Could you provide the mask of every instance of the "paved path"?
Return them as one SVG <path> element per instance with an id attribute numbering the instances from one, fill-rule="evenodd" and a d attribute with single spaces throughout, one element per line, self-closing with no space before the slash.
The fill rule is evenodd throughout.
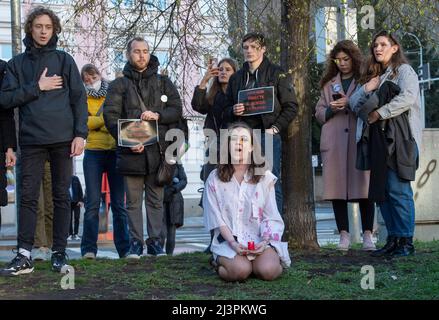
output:
<path id="1" fill-rule="evenodd" d="M 176 238 L 176 246 L 174 254 L 178 254 L 188 252 L 203 251 L 209 243 L 210 239 L 210 235 L 203 225 L 203 217 L 186 217 L 185 224 L 182 228 L 177 229 Z M 336 230 L 336 225 L 331 207 L 317 207 L 316 211 L 317 223 L 317 231 L 318 241 L 321 246 L 329 243 L 337 243 L 339 237 Z M 8 261 L 14 257 L 12 250 L 16 245 L 16 230 L 15 226 L 2 226 L 2 230 L 0 236 L 0 261 Z M 98 257 L 112 259 L 119 258 L 112 242 L 106 240 L 98 242 L 99 251 L 98 252 Z M 69 241 L 67 252 L 71 260 L 81 258 L 80 251 L 80 241 Z M 83 234 L 81 228 L 79 234 Z"/>

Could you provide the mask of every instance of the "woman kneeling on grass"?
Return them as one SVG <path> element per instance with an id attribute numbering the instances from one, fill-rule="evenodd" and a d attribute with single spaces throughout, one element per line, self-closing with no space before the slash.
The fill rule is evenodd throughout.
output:
<path id="1" fill-rule="evenodd" d="M 208 229 L 214 231 L 214 236 L 211 246 L 211 250 L 213 254 L 212 261 L 220 277 L 226 281 L 242 281 L 249 277 L 252 273 L 257 277 L 264 280 L 273 280 L 280 276 L 284 267 L 289 267 L 291 263 L 286 243 L 280 241 L 285 227 L 277 207 L 276 203 L 274 186 L 277 178 L 269 171 L 264 169 L 265 165 L 264 161 L 255 162 L 255 155 L 261 158 L 260 145 L 254 141 L 251 128 L 246 123 L 235 123 L 230 126 L 227 142 L 228 160 L 226 164 L 220 164 L 208 177 L 203 197 L 203 207 L 206 213 L 205 222 Z"/>

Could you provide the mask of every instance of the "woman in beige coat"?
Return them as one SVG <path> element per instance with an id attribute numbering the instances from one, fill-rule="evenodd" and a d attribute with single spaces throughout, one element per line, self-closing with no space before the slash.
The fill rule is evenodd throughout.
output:
<path id="1" fill-rule="evenodd" d="M 355 115 L 348 107 L 349 97 L 355 90 L 360 73 L 360 66 L 362 62 L 361 52 L 351 40 L 344 40 L 337 43 L 330 53 L 326 65 L 326 69 L 320 82 L 321 90 L 321 96 L 316 106 L 316 119 L 322 126 L 320 148 L 323 164 L 324 199 L 332 201 L 337 226 L 340 233 L 340 241 L 337 248 L 344 251 L 349 250 L 350 242 L 347 202 L 359 202 L 363 233 L 363 249 L 368 251 L 376 249 L 372 239 L 372 235 L 374 216 L 374 203 L 368 200 L 369 178 L 369 172 L 355 169 L 356 156 L 356 125 L 357 121 Z"/>

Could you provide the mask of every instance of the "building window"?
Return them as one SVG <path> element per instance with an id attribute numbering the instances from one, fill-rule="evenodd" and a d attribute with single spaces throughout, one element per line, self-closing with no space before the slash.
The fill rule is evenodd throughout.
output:
<path id="1" fill-rule="evenodd" d="M 167 5 L 167 1 L 165 0 L 151 0 L 146 2 L 148 9 L 155 10 L 165 10 Z"/>
<path id="2" fill-rule="evenodd" d="M 164 51 L 156 51 L 153 53 L 158 59 L 161 67 L 165 67 L 168 63 L 168 53 Z"/>
<path id="3" fill-rule="evenodd" d="M 10 44 L 0 44 L 0 57 L 2 60 L 6 60 L 6 61 L 11 59 L 12 57 L 12 45 Z"/>
<path id="4" fill-rule="evenodd" d="M 124 7 L 129 8 L 133 6 L 133 0 L 110 0 L 111 5 L 118 7 Z"/>

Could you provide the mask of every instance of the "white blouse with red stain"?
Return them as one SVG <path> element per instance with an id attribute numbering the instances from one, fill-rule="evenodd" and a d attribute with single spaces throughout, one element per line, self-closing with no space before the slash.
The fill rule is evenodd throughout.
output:
<path id="1" fill-rule="evenodd" d="M 227 226 L 240 244 L 247 246 L 248 241 L 254 241 L 256 245 L 264 239 L 269 239 L 270 245 L 274 247 L 280 257 L 283 267 L 289 267 L 291 263 L 286 242 L 281 242 L 282 235 L 284 230 L 284 223 L 281 217 L 276 203 L 274 186 L 277 179 L 268 169 L 257 184 L 250 183 L 250 177 L 247 172 L 240 186 L 234 175 L 229 182 L 222 182 L 217 175 L 217 170 L 213 170 L 206 182 L 203 198 L 203 206 L 205 222 L 206 227 L 210 230 L 214 230 L 214 237 L 211 246 L 211 250 L 213 254 L 233 259 L 237 253 L 229 246 L 227 241 L 219 241 L 220 231 L 220 226 Z"/>

